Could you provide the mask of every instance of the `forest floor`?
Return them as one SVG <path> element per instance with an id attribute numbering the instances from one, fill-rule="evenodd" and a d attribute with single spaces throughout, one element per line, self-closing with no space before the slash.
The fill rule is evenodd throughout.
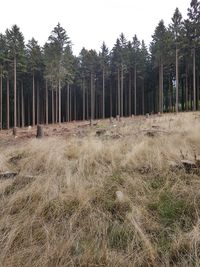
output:
<path id="1" fill-rule="evenodd" d="M 44 126 L 44 138 L 36 139 L 36 127 L 18 129 L 17 137 L 12 136 L 12 130 L 0 132 L 0 266 L 15 267 L 95 266 L 109 266 L 113 267 L 136 266 L 175 266 L 200 266 L 200 112 L 191 112 L 186 113 L 145 116 L 137 116 L 130 118 L 124 118 L 120 121 L 100 120 L 95 122 L 91 127 L 89 122 L 75 122 Z"/>

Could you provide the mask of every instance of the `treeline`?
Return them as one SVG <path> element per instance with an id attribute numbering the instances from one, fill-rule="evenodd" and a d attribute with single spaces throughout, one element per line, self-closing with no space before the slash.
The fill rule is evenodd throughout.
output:
<path id="1" fill-rule="evenodd" d="M 110 117 L 118 115 L 125 116 L 161 112 L 175 112 L 199 109 L 200 49 L 200 1 L 192 0 L 188 9 L 187 19 L 183 19 L 177 7 L 174 13 L 170 24 L 166 27 L 161 19 L 152 37 L 152 41 L 148 49 L 144 42 L 139 40 L 135 34 L 131 42 L 127 40 L 122 32 L 110 52 L 105 43 L 103 43 L 99 52 L 83 48 L 78 57 L 73 55 L 71 42 L 65 30 L 58 24 L 52 31 L 47 41 L 42 48 L 33 37 L 25 46 L 23 35 L 18 26 L 14 25 L 11 29 L 7 29 L 4 34 L 0 34 L 0 128 L 21 127 L 43 123 L 59 123 L 69 121 Z"/>

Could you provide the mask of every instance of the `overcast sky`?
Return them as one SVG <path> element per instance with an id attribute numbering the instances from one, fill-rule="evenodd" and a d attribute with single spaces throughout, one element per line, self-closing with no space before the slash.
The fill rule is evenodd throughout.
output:
<path id="1" fill-rule="evenodd" d="M 13 24 L 17 24 L 20 28 L 24 35 L 26 42 L 33 37 L 42 45 L 46 42 L 51 31 L 59 21 L 64 29 L 65 28 L 73 44 L 73 51 L 77 56 L 83 46 L 88 49 L 94 49 L 99 50 L 104 40 L 107 46 L 111 49 L 120 33 L 123 32 L 128 40 L 131 40 L 135 33 L 140 40 L 144 39 L 147 45 L 151 42 L 151 37 L 160 19 L 163 19 L 166 25 L 170 23 L 173 12 L 177 6 L 185 19 L 188 8 L 190 4 L 191 0 L 101 0 L 15 0 L 1 0 L 0 31 L 2 34 L 6 28 L 10 28 Z"/>

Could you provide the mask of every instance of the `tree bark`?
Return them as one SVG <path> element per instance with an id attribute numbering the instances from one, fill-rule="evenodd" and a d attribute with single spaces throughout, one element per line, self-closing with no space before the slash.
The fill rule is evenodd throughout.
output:
<path id="1" fill-rule="evenodd" d="M 16 128 L 17 124 L 17 95 L 16 97 L 17 90 L 16 85 L 17 87 L 16 82 L 16 57 L 14 57 L 14 128 Z"/>
<path id="2" fill-rule="evenodd" d="M 129 72 L 129 92 L 128 96 L 129 102 L 129 118 L 131 115 L 131 81 L 132 83 L 131 78 L 131 69 Z"/>
<path id="3" fill-rule="evenodd" d="M 70 96 L 69 91 L 70 91 L 69 84 L 68 82 L 67 87 L 67 122 L 69 122 L 69 119 L 70 115 L 69 117 L 70 109 L 70 98 L 69 100 Z"/>
<path id="4" fill-rule="evenodd" d="M 45 100 L 46 107 L 46 125 L 48 125 L 48 84 L 46 79 L 46 82 L 45 94 L 46 102 Z"/>
<path id="5" fill-rule="evenodd" d="M 58 91 L 59 95 L 59 100 L 58 98 L 59 102 L 58 104 L 59 110 L 59 124 L 61 124 L 61 80 L 59 79 Z"/>
<path id="6" fill-rule="evenodd" d="M 179 69 L 178 64 L 178 50 L 176 47 L 176 113 L 178 113 L 178 109 L 179 97 L 179 78 L 178 67 Z"/>
<path id="7" fill-rule="evenodd" d="M 85 79 L 83 79 L 83 120 L 85 120 Z"/>
<path id="8" fill-rule="evenodd" d="M 54 124 L 55 115 L 54 112 L 54 90 L 50 91 L 52 92 L 51 96 L 52 100 L 52 124 Z"/>
<path id="9" fill-rule="evenodd" d="M 185 109 L 186 107 L 186 111 L 188 111 L 188 66 L 186 63 L 186 79 L 185 84 L 186 82 L 185 87 L 185 95 L 186 93 L 185 98 L 186 104 Z"/>
<path id="10" fill-rule="evenodd" d="M 2 110 L 2 102 L 3 104 L 2 97 L 2 87 L 3 83 L 2 78 L 2 71 L 1 69 L 0 80 L 0 130 L 2 130 L 3 126 Z"/>
<path id="11" fill-rule="evenodd" d="M 40 122 L 40 113 L 39 115 L 40 109 L 40 102 L 39 95 L 40 97 L 39 90 L 39 80 L 37 80 L 37 124 L 41 123 Z"/>
<path id="12" fill-rule="evenodd" d="M 21 115 L 22 123 L 22 127 L 24 127 L 24 91 L 23 86 L 23 82 L 22 80 L 21 87 Z"/>
<path id="13" fill-rule="evenodd" d="M 7 129 L 11 128 L 10 127 L 10 87 L 9 89 L 10 85 L 9 82 L 9 78 L 7 75 Z"/>
<path id="14" fill-rule="evenodd" d="M 58 90 L 56 87 L 56 97 L 55 110 L 55 123 L 59 122 L 58 121 Z"/>
<path id="15" fill-rule="evenodd" d="M 33 71 L 33 73 L 32 80 L 33 78 L 32 85 L 33 85 L 32 90 L 32 126 L 35 126 L 35 76 Z"/>
<path id="16" fill-rule="evenodd" d="M 118 67 L 118 114 L 120 117 L 120 70 Z"/>
<path id="17" fill-rule="evenodd" d="M 193 50 L 193 111 L 196 111 L 196 52 L 194 47 Z"/>
<path id="18" fill-rule="evenodd" d="M 137 115 L 137 98 L 136 100 L 137 96 L 137 68 L 135 63 L 134 72 L 134 115 Z"/>
<path id="19" fill-rule="evenodd" d="M 102 116 L 104 120 L 105 118 L 105 71 L 103 67 L 103 94 L 102 99 L 103 97 L 102 102 L 102 110 L 103 116 Z"/>
<path id="20" fill-rule="evenodd" d="M 124 92 L 123 87 L 123 64 L 121 67 L 121 116 L 122 118 L 124 114 L 123 101 L 123 90 Z"/>

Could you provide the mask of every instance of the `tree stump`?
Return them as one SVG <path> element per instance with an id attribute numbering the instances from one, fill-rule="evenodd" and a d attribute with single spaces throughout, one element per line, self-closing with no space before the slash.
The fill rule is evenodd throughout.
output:
<path id="1" fill-rule="evenodd" d="M 14 127 L 13 130 L 13 135 L 16 136 L 17 136 L 17 127 Z"/>
<path id="2" fill-rule="evenodd" d="M 36 137 L 39 138 L 43 138 L 44 136 L 44 130 L 42 125 L 37 125 L 37 133 Z"/>
<path id="3" fill-rule="evenodd" d="M 120 121 L 120 116 L 118 114 L 116 117 L 117 122 L 118 121 Z"/>

